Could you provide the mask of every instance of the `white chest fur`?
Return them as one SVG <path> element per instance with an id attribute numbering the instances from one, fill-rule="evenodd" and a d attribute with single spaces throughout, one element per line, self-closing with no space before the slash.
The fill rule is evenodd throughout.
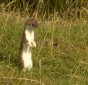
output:
<path id="1" fill-rule="evenodd" d="M 25 37 L 28 42 L 23 44 L 23 51 L 22 56 L 24 68 L 24 71 L 26 69 L 30 70 L 32 67 L 32 57 L 31 48 L 35 45 L 36 45 L 34 41 L 34 31 L 26 29 L 25 30 Z"/>
<path id="2" fill-rule="evenodd" d="M 25 32 L 26 38 L 28 41 L 28 42 L 32 42 L 34 39 L 34 31 L 32 30 L 30 30 L 26 28 Z"/>

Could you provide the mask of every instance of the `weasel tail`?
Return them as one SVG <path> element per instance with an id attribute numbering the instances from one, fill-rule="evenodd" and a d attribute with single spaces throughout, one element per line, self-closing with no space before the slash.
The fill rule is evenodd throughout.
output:
<path id="1" fill-rule="evenodd" d="M 37 46 L 36 45 L 36 44 L 34 40 L 34 29 L 37 28 L 38 24 L 36 20 L 34 19 L 29 19 L 26 21 L 25 28 L 24 29 L 22 38 L 19 52 L 20 54 L 20 62 L 24 71 L 26 70 L 30 70 L 31 69 L 33 65 L 32 58 L 32 48 Z"/>

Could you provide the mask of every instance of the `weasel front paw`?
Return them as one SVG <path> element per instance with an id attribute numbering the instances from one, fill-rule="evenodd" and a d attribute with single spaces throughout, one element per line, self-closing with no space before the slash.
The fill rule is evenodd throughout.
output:
<path id="1" fill-rule="evenodd" d="M 36 43 L 33 41 L 32 43 L 33 47 L 36 47 Z"/>
<path id="2" fill-rule="evenodd" d="M 33 40 L 30 44 L 29 42 L 28 44 L 31 48 L 36 47 L 36 44 Z"/>

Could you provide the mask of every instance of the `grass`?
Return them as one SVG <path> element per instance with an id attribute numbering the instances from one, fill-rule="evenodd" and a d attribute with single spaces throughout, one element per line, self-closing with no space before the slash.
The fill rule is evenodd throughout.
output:
<path id="1" fill-rule="evenodd" d="M 37 48 L 33 49 L 33 68 L 31 71 L 25 72 L 25 73 L 20 70 L 17 61 L 18 63 L 18 54 L 19 46 L 21 38 L 22 33 L 24 26 L 25 19 L 20 17 L 10 15 L 6 14 L 8 15 L 0 15 L 0 85 L 87 85 L 88 83 L 88 24 L 84 19 L 83 21 L 77 20 L 73 22 L 74 21 L 67 21 L 59 19 L 58 18 L 50 20 L 43 21 L 37 20 L 41 23 L 39 23 L 39 27 L 35 29 L 35 40 L 37 44 Z"/>

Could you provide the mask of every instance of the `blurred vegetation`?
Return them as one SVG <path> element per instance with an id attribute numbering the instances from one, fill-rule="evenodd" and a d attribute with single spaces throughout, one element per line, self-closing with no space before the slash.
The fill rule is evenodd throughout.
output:
<path id="1" fill-rule="evenodd" d="M 39 17 L 37 16 L 41 17 L 39 16 L 44 17 L 48 17 L 52 14 L 56 13 L 60 16 L 62 17 L 64 16 L 68 18 L 72 17 L 73 18 L 78 18 L 85 17 L 85 18 L 87 17 L 88 13 L 88 9 L 87 11 L 88 5 L 87 6 L 88 0 L 0 0 L 0 9 L 1 13 L 3 11 L 11 11 L 9 12 L 13 11 L 18 12 L 18 10 L 21 14 L 24 13 L 28 13 L 30 17 L 32 14 L 32 16 L 36 16 Z M 4 9 L 1 9 L 2 8 Z M 85 16 L 86 14 L 86 17 Z"/>

